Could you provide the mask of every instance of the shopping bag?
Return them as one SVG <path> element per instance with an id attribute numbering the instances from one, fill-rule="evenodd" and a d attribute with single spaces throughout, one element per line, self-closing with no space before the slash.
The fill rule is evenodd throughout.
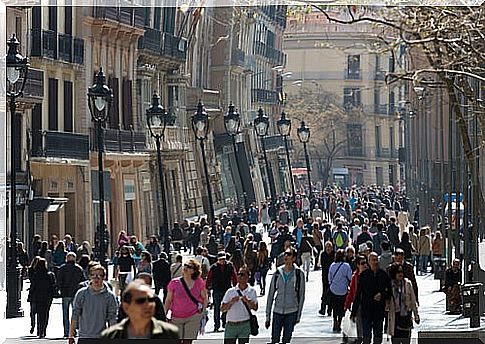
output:
<path id="1" fill-rule="evenodd" d="M 342 330 L 343 334 L 350 338 L 357 338 L 357 328 L 356 323 L 351 320 L 350 317 L 350 312 L 347 312 L 342 320 Z"/>
<path id="2" fill-rule="evenodd" d="M 133 272 L 131 271 L 127 274 L 125 282 L 126 286 L 128 284 L 132 281 L 133 281 L 134 277 Z"/>

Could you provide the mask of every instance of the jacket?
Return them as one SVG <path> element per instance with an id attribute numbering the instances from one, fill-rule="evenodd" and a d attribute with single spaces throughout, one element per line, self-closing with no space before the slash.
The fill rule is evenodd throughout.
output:
<path id="1" fill-rule="evenodd" d="M 349 309 L 350 311 L 353 301 L 354 301 L 358 285 L 359 277 L 360 273 L 359 270 L 358 270 L 353 273 L 352 278 L 350 283 L 350 287 L 345 300 L 344 307 L 345 310 Z"/>
<path id="2" fill-rule="evenodd" d="M 419 316 L 418 313 L 417 302 L 414 293 L 411 281 L 404 277 L 404 300 L 405 306 L 408 311 L 413 313 L 414 317 Z M 394 297 L 391 297 L 388 301 L 386 307 L 388 314 L 388 333 L 390 336 L 394 336 L 395 322 L 395 316 L 397 311 L 396 306 L 394 301 Z"/>
<path id="3" fill-rule="evenodd" d="M 55 275 L 51 272 L 34 272 L 31 279 L 31 284 L 29 292 L 29 298 L 31 302 L 38 303 L 47 303 L 52 302 L 53 297 L 55 292 Z"/>
<path id="4" fill-rule="evenodd" d="M 375 272 L 370 269 L 363 271 L 360 276 L 355 299 L 352 308 L 352 316 L 356 316 L 360 305 L 362 316 L 369 319 L 378 320 L 384 319 L 386 302 L 391 296 L 391 281 L 387 273 L 383 270 L 379 269 Z M 379 293 L 382 295 L 380 301 L 374 300 L 374 296 Z"/>
<path id="5" fill-rule="evenodd" d="M 153 279 L 156 286 L 166 287 L 170 281 L 171 280 L 171 276 L 170 265 L 168 261 L 163 258 L 161 258 L 152 263 L 152 269 Z"/>
<path id="6" fill-rule="evenodd" d="M 67 262 L 59 268 L 57 276 L 57 284 L 62 297 L 74 297 L 79 287 L 79 283 L 83 282 L 85 280 L 84 273 L 81 267 L 73 261 L 71 262 Z"/>
<path id="7" fill-rule="evenodd" d="M 425 235 L 419 237 L 418 246 L 418 251 L 419 255 L 423 256 L 427 256 L 429 255 L 431 251 L 431 247 L 430 240 L 429 236 Z"/>
<path id="8" fill-rule="evenodd" d="M 305 281 L 304 272 L 294 264 L 294 269 L 292 274 L 290 274 L 288 282 L 285 282 L 283 275 L 283 267 L 279 267 L 272 277 L 267 299 L 266 316 L 266 320 L 270 322 L 271 316 L 271 312 L 274 304 L 273 312 L 280 314 L 288 314 L 297 312 L 297 321 L 300 320 L 305 298 Z M 297 284 L 297 278 L 298 279 L 299 287 Z M 296 277 L 298 273 L 299 277 Z"/>
<path id="9" fill-rule="evenodd" d="M 178 328 L 171 324 L 152 318 L 152 328 L 151 335 L 150 339 L 172 339 L 175 341 L 163 342 L 166 343 L 179 343 L 179 339 Z M 108 328 L 101 333 L 101 338 L 112 339 L 128 339 L 128 335 L 127 331 L 129 323 L 129 319 L 127 318 L 120 322 Z"/>

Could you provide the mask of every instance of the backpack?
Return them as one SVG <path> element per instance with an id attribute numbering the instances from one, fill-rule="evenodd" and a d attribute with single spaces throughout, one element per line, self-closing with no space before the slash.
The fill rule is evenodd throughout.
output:
<path id="1" fill-rule="evenodd" d="M 295 286 L 295 290 L 297 297 L 297 301 L 299 305 L 300 302 L 300 294 L 301 278 L 301 274 L 300 270 L 295 268 L 296 280 Z M 276 269 L 275 274 L 274 290 L 276 291 L 277 289 L 277 284 L 278 278 L 280 274 L 279 269 Z"/>

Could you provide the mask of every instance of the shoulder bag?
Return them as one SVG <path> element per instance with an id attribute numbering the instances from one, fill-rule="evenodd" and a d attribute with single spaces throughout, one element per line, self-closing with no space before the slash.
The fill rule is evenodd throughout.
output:
<path id="1" fill-rule="evenodd" d="M 197 307 L 199 314 L 203 309 L 203 304 L 198 301 L 193 295 L 190 291 L 190 290 L 183 277 L 180 277 L 181 284 L 183 285 L 185 291 L 191 300 Z"/>
<path id="2" fill-rule="evenodd" d="M 259 332 L 259 326 L 257 318 L 251 311 L 248 305 L 242 301 L 244 305 L 250 316 L 250 334 L 253 336 L 257 336 Z M 240 290 L 237 290 L 237 292 L 239 295 L 239 296 L 243 297 L 243 296 Z"/>

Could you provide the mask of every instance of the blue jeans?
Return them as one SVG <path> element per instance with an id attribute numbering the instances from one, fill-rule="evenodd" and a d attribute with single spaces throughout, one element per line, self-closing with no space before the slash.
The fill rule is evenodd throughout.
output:
<path id="1" fill-rule="evenodd" d="M 69 336 L 70 316 L 69 309 L 70 305 L 72 308 L 73 297 L 63 297 L 62 300 L 62 308 L 63 318 L 64 336 Z"/>
<path id="2" fill-rule="evenodd" d="M 428 258 L 430 257 L 423 255 L 422 255 L 418 258 L 420 259 L 419 264 L 420 262 L 420 270 L 423 272 L 427 272 Z"/>
<path id="3" fill-rule="evenodd" d="M 370 344 L 371 342 L 372 332 L 373 334 L 373 344 L 381 344 L 383 337 L 383 319 L 370 319 L 362 317 L 363 344 Z"/>
<path id="4" fill-rule="evenodd" d="M 217 330 L 218 329 L 220 328 L 221 316 L 220 308 L 222 301 L 223 298 L 225 294 L 225 291 L 217 290 L 213 290 L 212 299 L 213 297 L 214 315 L 214 326 Z"/>
<path id="5" fill-rule="evenodd" d="M 282 343 L 285 344 L 290 343 L 295 324 L 297 320 L 298 312 L 286 314 L 273 313 L 272 335 L 271 343 L 280 343 L 281 330 L 283 329 L 283 338 Z"/>

